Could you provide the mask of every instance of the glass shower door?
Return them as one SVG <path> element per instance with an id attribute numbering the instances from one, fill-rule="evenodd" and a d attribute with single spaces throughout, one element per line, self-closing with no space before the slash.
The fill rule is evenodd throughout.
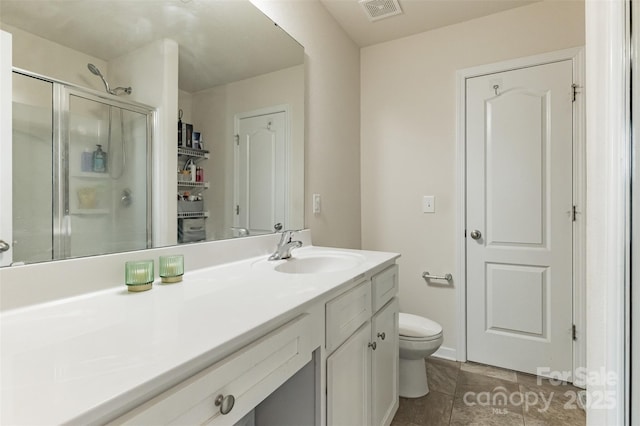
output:
<path id="1" fill-rule="evenodd" d="M 12 78 L 13 91 L 12 150 L 13 159 L 12 186 L 13 230 L 12 242 L 13 250 L 13 262 L 23 262 L 28 263 L 45 261 L 54 259 L 53 245 L 54 231 L 53 223 L 54 207 L 53 191 L 54 159 L 55 151 L 53 141 L 54 126 L 53 119 L 53 86 L 51 82 L 30 77 L 14 72 Z"/>
<path id="2" fill-rule="evenodd" d="M 153 109 L 108 96 L 100 96 L 22 71 L 14 71 L 12 77 L 12 228 L 12 263 L 28 263 L 141 249 L 151 247 L 151 213 L 150 152 Z"/>
<path id="3" fill-rule="evenodd" d="M 67 150 L 68 174 L 68 210 L 70 231 L 66 245 L 69 257 L 74 257 L 141 249 L 150 247 L 150 190 L 147 186 L 148 179 L 149 137 L 148 116 L 146 112 L 133 110 L 131 106 L 110 102 L 70 90 L 68 110 L 68 146 Z"/>

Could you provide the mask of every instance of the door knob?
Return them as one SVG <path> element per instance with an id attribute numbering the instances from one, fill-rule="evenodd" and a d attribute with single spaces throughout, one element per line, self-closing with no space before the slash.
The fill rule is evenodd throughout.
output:
<path id="1" fill-rule="evenodd" d="M 0 252 L 5 252 L 9 250 L 10 249 L 10 245 L 4 241 L 2 240 L 0 240 Z"/>
<path id="2" fill-rule="evenodd" d="M 482 236 L 481 232 L 478 230 L 474 230 L 472 231 L 471 231 L 470 235 L 472 239 L 477 240 L 481 238 Z"/>
<path id="3" fill-rule="evenodd" d="M 377 337 L 382 338 L 380 339 L 385 340 L 386 335 L 385 332 L 380 332 L 382 333 L 377 333 Z"/>
<path id="4" fill-rule="evenodd" d="M 377 346 L 376 342 L 374 342 L 370 343 L 372 342 L 368 343 L 368 347 L 372 348 L 375 351 L 377 347 Z"/>

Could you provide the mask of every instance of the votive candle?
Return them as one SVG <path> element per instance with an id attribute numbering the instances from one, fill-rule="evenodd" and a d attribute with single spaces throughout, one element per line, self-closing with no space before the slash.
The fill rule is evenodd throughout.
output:
<path id="1" fill-rule="evenodd" d="M 135 292 L 144 291 L 151 289 L 154 278 L 154 264 L 153 260 L 143 260 L 141 261 L 130 261 L 125 263 L 125 281 L 129 291 Z"/>
<path id="2" fill-rule="evenodd" d="M 184 255 L 169 255 L 167 256 L 160 256 L 159 261 L 159 274 L 163 283 L 174 283 L 182 281 L 182 277 L 184 273 Z"/>

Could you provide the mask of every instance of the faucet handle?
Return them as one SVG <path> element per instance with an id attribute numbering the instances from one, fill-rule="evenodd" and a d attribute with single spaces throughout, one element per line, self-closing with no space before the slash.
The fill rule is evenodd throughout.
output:
<path id="1" fill-rule="evenodd" d="M 280 244 L 280 245 L 288 243 L 292 241 L 293 237 L 293 235 L 295 231 L 289 230 L 283 230 L 282 233 Z"/>
<path id="2" fill-rule="evenodd" d="M 291 243 L 293 239 L 295 233 L 299 231 L 300 230 L 285 230 L 280 234 L 282 234 L 281 239 L 279 245 L 281 246 L 285 244 Z"/>
<path id="3" fill-rule="evenodd" d="M 282 231 L 283 227 L 282 223 L 279 222 L 274 225 L 274 232 L 277 232 L 275 233 Z"/>

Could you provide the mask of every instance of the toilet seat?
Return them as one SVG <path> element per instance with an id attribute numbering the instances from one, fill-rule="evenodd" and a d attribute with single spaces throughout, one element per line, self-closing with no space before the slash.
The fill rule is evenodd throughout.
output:
<path id="1" fill-rule="evenodd" d="M 430 340 L 434 340 L 442 337 L 442 326 L 436 322 L 420 316 L 404 313 L 399 313 L 399 331 L 400 339 L 420 341 Z"/>

